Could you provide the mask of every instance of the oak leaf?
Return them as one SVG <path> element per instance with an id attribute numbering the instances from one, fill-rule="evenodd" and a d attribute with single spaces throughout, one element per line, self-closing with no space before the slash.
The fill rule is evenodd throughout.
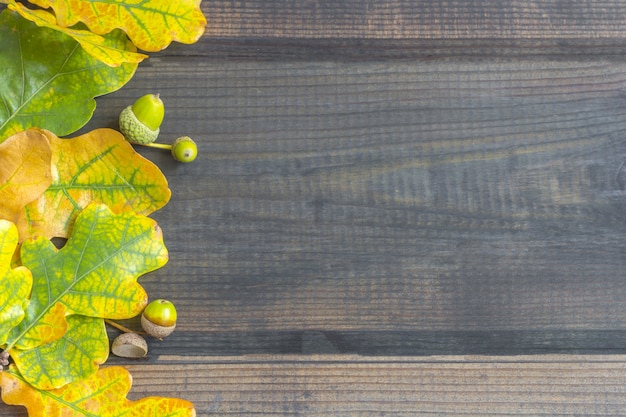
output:
<path id="1" fill-rule="evenodd" d="M 72 236 L 62 248 L 58 249 L 46 238 L 29 239 L 23 243 L 20 252 L 22 264 L 32 272 L 33 284 L 30 299 L 25 311 L 24 319 L 8 334 L 6 350 L 13 355 L 13 350 L 32 349 L 59 339 L 68 331 L 67 315 L 75 314 L 98 318 L 124 319 L 133 317 L 140 313 L 147 303 L 147 294 L 137 280 L 140 276 L 163 266 L 168 261 L 168 254 L 163 242 L 162 231 L 153 219 L 130 212 L 115 214 L 106 206 L 92 203 L 77 216 Z"/>
<path id="2" fill-rule="evenodd" d="M 66 318 L 67 330 L 60 338 L 32 349 L 22 350 L 13 348 L 10 355 L 26 381 L 38 389 L 48 390 L 60 387 L 72 382 L 89 377 L 98 370 L 98 366 L 102 364 L 107 360 L 109 352 L 109 344 L 103 319 L 76 315 L 71 315 Z"/>
<path id="3" fill-rule="evenodd" d="M 21 17 L 15 12 L 5 8 L 0 15 L 0 143 L 8 137 L 30 127 L 38 127 L 49 130 L 60 136 L 71 134 L 83 126 L 91 117 L 96 105 L 94 98 L 117 90 L 127 83 L 134 74 L 137 67 L 137 63 L 126 63 L 114 68 L 109 66 L 87 54 L 74 39 L 61 32 L 43 27 L 38 27 L 33 23 Z M 125 48 L 129 41 L 123 31 L 114 31 L 107 36 L 107 43 L 120 49 Z"/>
<path id="4" fill-rule="evenodd" d="M 40 197 L 51 183 L 52 179 L 50 167 L 51 155 L 51 148 L 47 137 L 38 131 L 30 131 L 14 136 L 0 144 L 0 202 L 0 219 L 5 219 L 15 223 L 18 219 L 26 204 Z"/>
<path id="5" fill-rule="evenodd" d="M 105 204 L 115 212 L 123 212 L 132 211 L 146 216 L 161 208 L 169 201 L 171 194 L 166 178 L 156 165 L 136 152 L 120 133 L 112 129 L 103 128 L 95 130 L 72 139 L 61 139 L 48 131 L 40 131 L 48 137 L 52 151 L 51 161 L 53 177 L 50 187 L 36 200 L 26 205 L 18 222 L 21 240 L 29 236 L 58 237 L 68 237 L 75 219 L 79 212 L 89 204 L 95 202 Z"/>
<path id="6" fill-rule="evenodd" d="M 200 2 L 196 0 L 145 0 L 141 1 L 127 0 L 108 1 L 104 0 L 31 0 L 35 4 L 44 8 L 52 8 L 55 12 L 57 23 L 61 26 L 70 27 L 82 21 L 91 31 L 97 34 L 107 33 L 117 28 L 122 29 L 139 49 L 155 52 L 164 49 L 173 41 L 188 44 L 196 42 L 204 32 L 206 24 L 206 20 L 200 8 Z"/>
<path id="7" fill-rule="evenodd" d="M 32 285 L 32 273 L 25 267 L 12 268 L 11 263 L 12 258 L 18 243 L 18 236 L 17 229 L 13 223 L 5 220 L 0 220 L 0 283 L 2 286 L 2 291 L 0 291 L 0 346 L 5 343 L 10 330 L 22 321 L 25 313 L 24 309 L 31 291 Z"/>
<path id="8" fill-rule="evenodd" d="M 73 416 L 80 417 L 100 416 L 115 417 L 144 417 L 148 416 L 171 417 L 195 417 L 196 413 L 193 404 L 183 399 L 158 397 L 148 397 L 134 401 L 128 400 L 126 397 L 132 385 L 132 378 L 129 372 L 122 367 L 114 366 L 101 369 L 89 378 L 74 382 L 63 387 L 48 391 L 41 391 L 33 388 L 13 369 L 0 374 L 0 385 L 2 389 L 2 399 L 6 404 L 26 406 L 29 417 Z"/>
<path id="9" fill-rule="evenodd" d="M 23 17 L 27 19 L 41 27 L 49 28 L 64 33 L 77 41 L 88 54 L 97 59 L 112 67 L 116 67 L 123 63 L 138 63 L 147 58 L 147 55 L 136 52 L 135 46 L 130 42 L 125 43 L 108 41 L 106 37 L 95 34 L 87 30 L 76 29 L 59 26 L 54 15 L 47 11 L 30 9 L 19 3 L 14 0 L 8 0 L 8 8 L 17 12 Z"/>

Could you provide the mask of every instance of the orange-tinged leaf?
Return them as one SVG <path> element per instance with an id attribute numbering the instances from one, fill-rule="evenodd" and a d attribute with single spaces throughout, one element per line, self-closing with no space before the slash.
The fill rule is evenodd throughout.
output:
<path id="1" fill-rule="evenodd" d="M 132 384 L 132 378 L 129 372 L 122 367 L 116 366 L 99 369 L 97 373 L 90 377 L 50 391 L 38 391 L 25 382 L 21 376 L 13 369 L 0 375 L 1 379 L 2 399 L 6 404 L 15 405 L 22 405 L 27 408 L 29 417 L 60 417 L 64 416 L 85 417 L 97 416 L 102 417 L 146 417 L 150 416 L 167 417 L 195 417 L 196 413 L 192 403 L 183 399 L 155 397 L 148 397 L 135 401 L 131 401 L 126 398 Z"/>
<path id="2" fill-rule="evenodd" d="M 15 349 L 11 350 L 11 357 L 25 380 L 38 389 L 47 390 L 58 388 L 75 381 L 89 377 L 98 370 L 98 366 L 107 360 L 109 351 L 109 344 L 103 319 L 87 317 L 78 315 L 67 316 L 67 332 L 58 340 L 27 350 Z"/>
<path id="3" fill-rule="evenodd" d="M 5 219 L 15 223 L 26 204 L 36 199 L 43 194 L 52 181 L 51 174 L 51 149 L 47 137 L 38 131 L 31 130 L 16 134 L 0 144 L 0 202 L 0 219 Z"/>
<path id="4" fill-rule="evenodd" d="M 12 223 L 5 220 L 0 220 L 0 282 L 2 290 L 0 293 L 0 345 L 4 345 L 10 330 L 22 321 L 25 314 L 24 309 L 31 291 L 32 285 L 32 276 L 30 271 L 25 267 L 12 268 L 11 263 L 12 258 L 17 246 L 18 240 L 17 227 Z"/>
<path id="5" fill-rule="evenodd" d="M 115 213 L 131 211 L 144 215 L 148 215 L 164 206 L 169 200 L 171 195 L 166 178 L 155 164 L 138 154 L 124 138 L 122 134 L 112 129 L 97 129 L 72 139 L 60 139 L 48 131 L 42 131 L 49 139 L 52 150 L 51 160 L 53 176 L 52 183 L 41 197 L 27 205 L 24 209 L 18 223 L 21 239 L 31 236 L 42 236 L 48 238 L 69 236 L 74 220 L 80 211 L 92 202 L 107 204 Z"/>
<path id="6" fill-rule="evenodd" d="M 21 3 L 15 2 L 15 0 L 8 0 L 8 8 L 17 12 L 26 19 L 31 21 L 41 27 L 46 27 L 67 34 L 79 43 L 88 54 L 110 66 L 116 67 L 123 63 L 139 63 L 148 57 L 145 54 L 137 53 L 133 44 L 129 42 L 126 46 L 127 49 L 122 49 L 116 44 L 109 42 L 102 36 L 98 35 L 86 30 L 75 29 L 59 26 L 56 22 L 55 16 L 44 10 L 33 10 L 26 7 Z"/>
<path id="7" fill-rule="evenodd" d="M 123 29 L 137 47 L 146 51 L 158 51 L 164 49 L 173 41 L 188 44 L 196 42 L 204 32 L 206 24 L 206 19 L 201 11 L 199 1 L 195 0 L 115 0 L 111 1 L 101 0 L 35 0 L 34 3 L 44 8 L 51 8 L 55 11 L 58 25 L 68 27 L 80 22 L 86 24 L 90 30 L 97 34 L 107 33 L 116 28 Z"/>
<path id="8" fill-rule="evenodd" d="M 174 398 L 152 397 L 149 397 L 133 402 L 129 406 L 129 416 L 136 417 L 152 416 L 167 417 L 194 417 L 196 414 L 192 403 L 185 400 Z M 117 414 L 118 416 L 122 416 L 122 414 Z"/>

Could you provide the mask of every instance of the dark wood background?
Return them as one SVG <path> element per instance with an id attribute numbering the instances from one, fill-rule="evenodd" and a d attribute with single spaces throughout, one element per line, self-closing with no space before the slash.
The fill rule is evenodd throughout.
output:
<path id="1" fill-rule="evenodd" d="M 178 164 L 163 151 L 139 150 L 163 169 L 173 191 L 172 201 L 154 216 L 162 226 L 171 257 L 167 266 L 141 279 L 150 296 L 171 298 L 180 309 L 177 333 L 164 341 L 151 343 L 150 359 L 137 363 L 113 358 L 109 361 L 130 367 L 136 382 L 131 397 L 168 394 L 194 401 L 199 415 L 406 416 L 415 415 L 624 415 L 626 411 L 626 167 L 626 3 L 619 1 L 538 1 L 280 0 L 202 1 L 209 23 L 205 36 L 195 45 L 174 45 L 141 64 L 134 79 L 117 93 L 99 98 L 95 116 L 84 130 L 115 126 L 119 111 L 141 94 L 159 91 L 167 107 L 161 142 L 185 134 L 197 139 L 201 156 L 193 164 Z M 23 416 L 18 409 L 0 405 L 0 416 Z"/>

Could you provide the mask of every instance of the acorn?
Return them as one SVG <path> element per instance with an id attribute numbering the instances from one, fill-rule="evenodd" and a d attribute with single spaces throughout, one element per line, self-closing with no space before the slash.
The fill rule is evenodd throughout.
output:
<path id="1" fill-rule="evenodd" d="M 168 150 L 170 151 L 173 158 L 180 162 L 189 163 L 196 159 L 198 151 L 196 142 L 188 136 L 180 136 L 172 144 L 156 143 L 147 143 L 142 145 L 150 147 Z"/>
<path id="2" fill-rule="evenodd" d="M 176 308 L 172 302 L 164 299 L 157 299 L 148 304 L 144 310 L 141 317 L 141 325 L 145 332 L 156 338 L 161 339 L 170 335 L 174 330 L 176 326 L 177 314 Z"/>
<path id="3" fill-rule="evenodd" d="M 191 162 L 196 158 L 198 152 L 196 143 L 188 136 L 183 136 L 178 138 L 173 142 L 171 150 L 172 155 L 177 161 L 186 163 Z"/>
<path id="4" fill-rule="evenodd" d="M 133 105 L 126 107 L 120 114 L 119 120 L 120 130 L 128 142 L 132 143 L 145 145 L 153 142 L 157 139 L 164 116 L 164 105 L 158 94 L 146 94 L 135 101 Z"/>
<path id="5" fill-rule="evenodd" d="M 148 346 L 146 341 L 143 337 L 136 333 L 123 333 L 116 337 L 113 342 L 111 348 L 112 353 L 117 356 L 127 358 L 142 358 L 146 356 L 148 351 Z"/>

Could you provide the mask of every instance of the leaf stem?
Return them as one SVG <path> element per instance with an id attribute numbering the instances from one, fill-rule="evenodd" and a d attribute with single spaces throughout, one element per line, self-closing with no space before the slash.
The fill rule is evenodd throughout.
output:
<path id="1" fill-rule="evenodd" d="M 161 149 L 170 150 L 172 149 L 172 145 L 171 144 L 155 143 L 150 143 L 146 144 L 140 144 L 143 146 L 156 148 Z"/>
<path id="2" fill-rule="evenodd" d="M 147 335 L 147 333 L 140 331 L 136 331 L 126 327 L 120 324 L 109 319 L 105 319 L 105 322 L 115 328 L 125 333 L 135 333 L 143 335 Z"/>

